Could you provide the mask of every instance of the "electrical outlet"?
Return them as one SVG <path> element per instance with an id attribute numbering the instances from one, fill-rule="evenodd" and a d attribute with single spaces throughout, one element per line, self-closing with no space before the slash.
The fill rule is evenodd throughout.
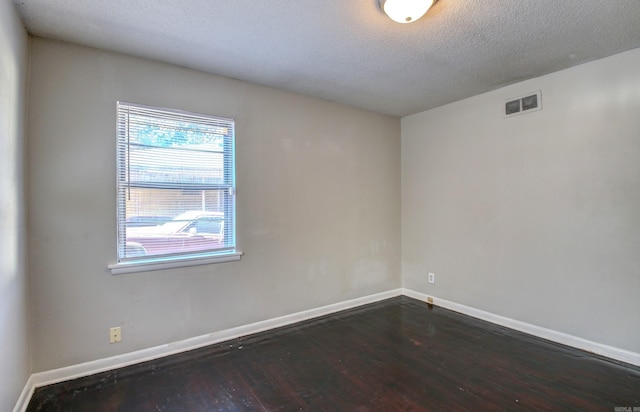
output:
<path id="1" fill-rule="evenodd" d="M 121 327 L 114 327 L 110 328 L 110 343 L 116 343 L 121 341 Z"/>
<path id="2" fill-rule="evenodd" d="M 428 274 L 428 282 L 432 284 L 435 284 L 435 274 L 430 272 Z"/>

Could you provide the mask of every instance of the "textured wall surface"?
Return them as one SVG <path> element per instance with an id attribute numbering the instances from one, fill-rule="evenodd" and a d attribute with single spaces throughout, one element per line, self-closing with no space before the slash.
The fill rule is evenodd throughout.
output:
<path id="1" fill-rule="evenodd" d="M 400 287 L 400 119 L 160 63 L 41 39 L 33 39 L 29 132 L 30 214 L 30 242 L 33 285 L 34 367 L 38 372 L 158 345 Z M 238 246 L 246 255 L 238 262 L 115 276 L 106 269 L 116 258 L 115 183 L 115 113 L 117 100 L 229 117 L 236 119 Z M 108 343 L 108 327 L 122 325 L 123 342 L 113 346 Z"/>
<path id="2" fill-rule="evenodd" d="M 0 352 L 0 410 L 7 411 L 12 410 L 30 373 L 28 331 L 28 289 L 26 257 L 26 227 L 25 220 L 26 212 L 24 193 L 25 180 L 24 169 L 24 153 L 28 64 L 28 37 L 18 18 L 17 14 L 10 2 L 0 1 L 0 341 L 2 345 Z"/>
<path id="3" fill-rule="evenodd" d="M 640 49 L 635 50 L 518 84 L 402 119 L 402 207 L 403 283 L 405 287 L 504 316 L 631 351 L 640 352 L 640 115 Z M 509 118 L 502 118 L 503 102 L 541 89 L 543 110 Z M 436 272 L 436 285 L 427 284 L 427 271 Z"/>

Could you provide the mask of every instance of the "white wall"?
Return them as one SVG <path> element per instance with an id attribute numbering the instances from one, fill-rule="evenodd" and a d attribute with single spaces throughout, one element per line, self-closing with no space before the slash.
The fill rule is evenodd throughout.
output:
<path id="1" fill-rule="evenodd" d="M 640 69 L 640 49 L 635 50 L 521 83 L 402 119 L 402 266 L 404 287 L 515 319 L 631 351 L 640 352 Z M 544 110 L 506 119 L 500 113 L 505 101 L 541 89 Z M 427 271 L 436 272 L 436 285 L 427 284 Z"/>
<path id="2" fill-rule="evenodd" d="M 0 1 L 0 341 L 2 345 L 0 352 L 0 410 L 7 411 L 12 409 L 30 373 L 28 334 L 28 307 L 27 290 L 25 201 L 24 194 L 25 179 L 24 174 L 24 152 L 28 66 L 28 37 L 10 1 Z"/>
<path id="3" fill-rule="evenodd" d="M 146 60 L 40 39 L 32 39 L 32 68 L 30 93 L 29 170 L 31 272 L 33 280 L 34 370 L 41 371 L 115 355 L 400 287 L 400 120 L 320 100 Z M 116 100 L 166 107 L 235 118 L 237 130 L 238 245 L 246 254 L 239 262 L 117 276 L 110 275 L 105 266 L 115 261 L 115 116 Z M 123 343 L 108 344 L 108 327 L 123 325 Z"/>

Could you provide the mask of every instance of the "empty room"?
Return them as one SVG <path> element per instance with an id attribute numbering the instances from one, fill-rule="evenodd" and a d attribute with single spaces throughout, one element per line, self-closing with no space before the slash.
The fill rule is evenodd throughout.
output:
<path id="1" fill-rule="evenodd" d="M 0 343 L 0 411 L 379 411 L 578 410 L 640 412 L 640 2 L 636 0 L 505 1 L 499 0 L 222 1 L 218 0 L 0 0 Z"/>

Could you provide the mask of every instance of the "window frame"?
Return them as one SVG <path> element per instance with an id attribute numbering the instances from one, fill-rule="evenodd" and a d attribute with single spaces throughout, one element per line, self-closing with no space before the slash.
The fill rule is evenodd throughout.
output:
<path id="1" fill-rule="evenodd" d="M 108 265 L 108 269 L 114 274 L 148 271 L 193 266 L 227 262 L 240 260 L 243 253 L 237 249 L 236 236 L 236 184 L 235 180 L 236 166 L 235 143 L 235 120 L 222 117 L 184 111 L 176 109 L 143 105 L 121 101 L 116 101 L 116 108 L 116 263 Z M 120 147 L 129 145 L 128 132 L 123 133 L 121 129 L 127 126 L 121 125 L 121 116 L 128 118 L 129 114 L 121 114 L 121 109 L 126 110 L 130 109 L 154 112 L 156 114 L 166 114 L 167 118 L 179 116 L 210 120 L 214 122 L 229 123 L 231 128 L 231 137 L 224 138 L 222 147 L 223 161 L 223 182 L 218 189 L 205 189 L 209 190 L 221 190 L 223 198 L 222 204 L 224 216 L 232 216 L 223 222 L 223 227 L 225 244 L 223 248 L 191 252 L 145 256 L 124 257 L 124 251 L 127 247 L 126 232 L 126 209 L 123 205 L 122 198 L 132 186 L 130 178 L 127 174 L 129 165 L 128 150 Z M 177 189 L 166 186 L 158 185 L 159 189 Z M 127 136 L 123 142 L 123 134 Z M 206 190 L 200 188 L 196 190 Z"/>

